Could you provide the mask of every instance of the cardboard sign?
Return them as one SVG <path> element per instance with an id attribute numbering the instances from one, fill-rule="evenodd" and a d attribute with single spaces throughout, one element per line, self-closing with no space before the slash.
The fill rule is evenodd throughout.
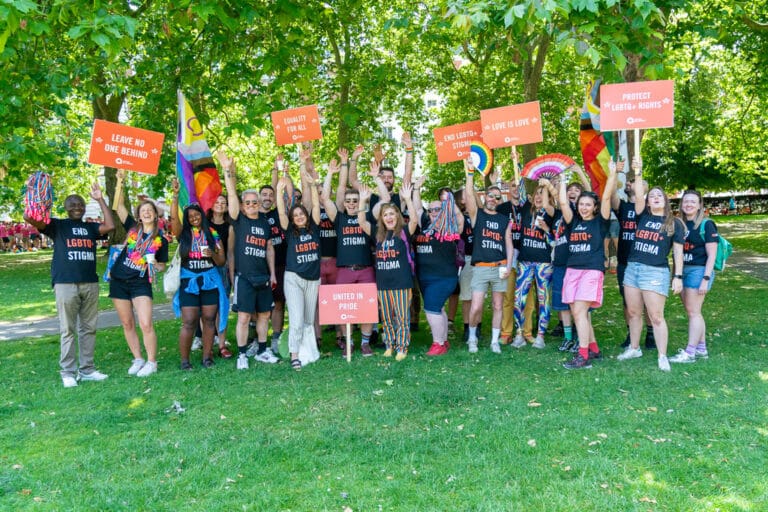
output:
<path id="1" fill-rule="evenodd" d="M 364 323 L 378 323 L 378 313 L 377 290 L 374 282 L 365 284 L 343 285 L 320 285 L 319 290 L 319 324 L 324 325 L 331 325 Z"/>
<path id="2" fill-rule="evenodd" d="M 481 120 L 458 124 L 433 129 L 433 136 L 435 141 L 438 163 L 442 164 L 465 159 L 470 156 L 470 146 L 473 140 L 479 139 L 482 130 L 481 125 Z"/>
<path id="3" fill-rule="evenodd" d="M 605 131 L 615 131 L 629 129 L 665 128 L 674 126 L 674 81 L 670 80 L 657 81 L 634 82 L 618 84 L 601 85 L 600 90 L 600 130 Z"/>
<path id="4" fill-rule="evenodd" d="M 277 145 L 282 145 L 300 143 L 306 141 L 321 139 L 322 133 L 317 105 L 296 108 L 271 113 L 272 122 Z"/>
<path id="5" fill-rule="evenodd" d="M 88 162 L 92 164 L 134 171 L 153 175 L 157 174 L 165 134 L 97 119 L 94 123 Z"/>
<path id="6" fill-rule="evenodd" d="M 538 101 L 490 109 L 481 111 L 482 135 L 483 141 L 492 149 L 539 142 L 543 140 L 543 135 L 541 121 L 540 105 Z"/>

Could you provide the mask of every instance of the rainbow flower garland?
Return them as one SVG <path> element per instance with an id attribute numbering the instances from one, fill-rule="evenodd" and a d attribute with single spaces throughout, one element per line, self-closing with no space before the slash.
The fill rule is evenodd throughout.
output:
<path id="1" fill-rule="evenodd" d="M 190 256 L 194 255 L 195 259 L 201 259 L 205 257 L 202 254 L 201 247 L 207 245 L 207 243 L 204 235 L 198 227 L 192 227 L 192 246 L 190 252 Z M 212 228 L 208 228 L 214 240 L 214 246 L 220 242 L 220 237 L 216 230 Z"/>
<path id="2" fill-rule="evenodd" d="M 142 267 L 146 267 L 141 271 L 140 277 L 144 276 L 147 269 L 149 270 L 149 280 L 151 283 L 156 272 L 153 265 L 148 263 L 144 254 L 155 254 L 162 246 L 162 236 L 158 231 L 158 235 L 153 239 L 148 236 L 144 237 L 143 229 L 131 229 L 128 233 L 126 240 L 126 258 L 130 260 L 135 266 Z"/>

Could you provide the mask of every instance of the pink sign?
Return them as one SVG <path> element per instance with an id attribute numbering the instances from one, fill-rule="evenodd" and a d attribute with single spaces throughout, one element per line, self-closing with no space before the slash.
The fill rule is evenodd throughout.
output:
<path id="1" fill-rule="evenodd" d="M 321 285 L 319 289 L 319 324 L 324 325 L 330 325 L 368 323 L 378 323 L 378 315 L 377 290 L 374 282 L 365 284 L 343 285 Z"/>
<path id="2" fill-rule="evenodd" d="M 491 109 L 481 110 L 482 136 L 483 142 L 492 149 L 539 142 L 543 141 L 540 107 L 539 101 L 525 103 Z"/>
<path id="3" fill-rule="evenodd" d="M 634 82 L 604 85 L 600 86 L 600 130 L 605 131 L 614 131 L 630 129 L 668 128 L 674 126 L 674 81 L 670 80 Z"/>

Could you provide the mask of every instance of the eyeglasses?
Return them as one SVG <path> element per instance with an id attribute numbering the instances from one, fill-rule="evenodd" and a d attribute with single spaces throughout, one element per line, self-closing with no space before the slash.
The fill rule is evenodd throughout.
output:
<path id="1" fill-rule="evenodd" d="M 426 210 L 430 213 L 436 213 L 440 212 L 442 208 L 440 207 L 431 207 Z"/>
<path id="2" fill-rule="evenodd" d="M 247 206 L 254 205 L 258 205 L 259 203 L 259 201 L 255 200 L 245 200 L 247 201 L 243 201 L 243 204 Z"/>
<path id="3" fill-rule="evenodd" d="M 486 194 L 486 197 L 489 198 L 496 200 L 499 200 L 503 197 L 499 194 Z"/>
<path id="4" fill-rule="evenodd" d="M 357 199 L 345 199 L 344 202 L 347 203 L 357 203 L 360 201 Z"/>

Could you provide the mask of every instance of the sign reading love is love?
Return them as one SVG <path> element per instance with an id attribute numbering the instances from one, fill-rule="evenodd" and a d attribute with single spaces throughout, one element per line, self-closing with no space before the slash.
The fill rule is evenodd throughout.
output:
<path id="1" fill-rule="evenodd" d="M 485 144 L 492 149 L 539 142 L 543 140 L 540 106 L 539 100 L 525 103 L 481 111 L 482 139 Z"/>

